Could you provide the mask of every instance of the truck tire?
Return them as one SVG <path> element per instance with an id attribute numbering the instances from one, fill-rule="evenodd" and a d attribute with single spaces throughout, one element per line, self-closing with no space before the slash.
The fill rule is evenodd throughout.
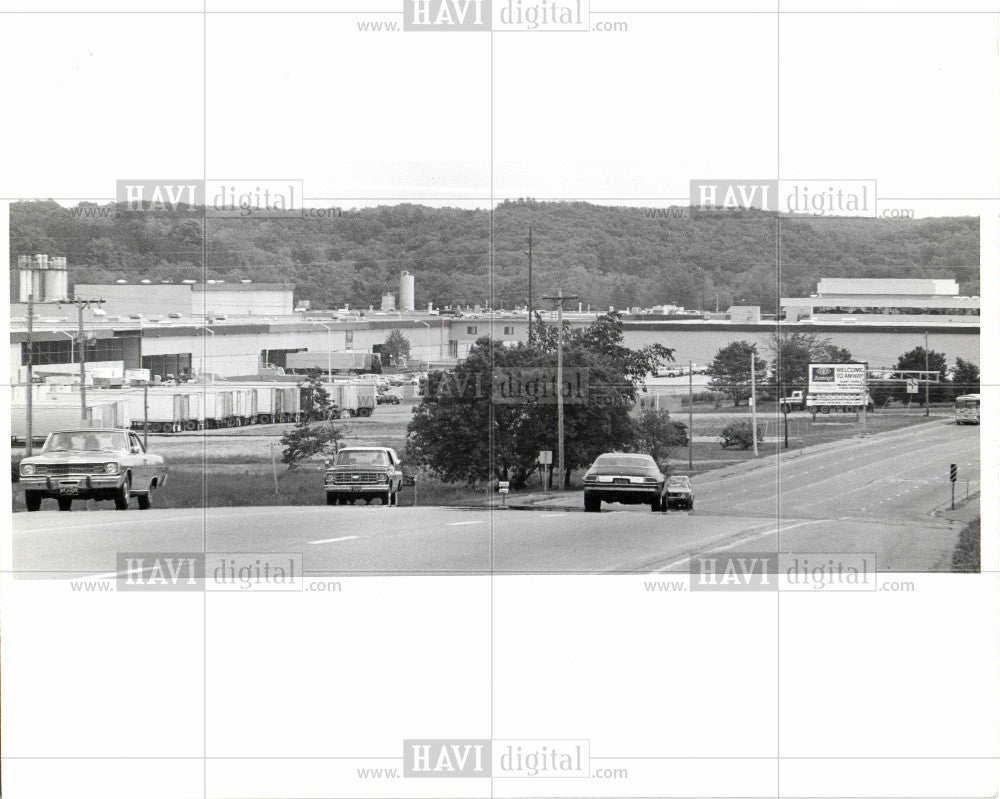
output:
<path id="1" fill-rule="evenodd" d="M 62 512 L 66 512 L 71 511 L 72 507 L 72 498 L 68 497 L 58 497 L 57 500 L 58 510 Z"/>
<path id="2" fill-rule="evenodd" d="M 123 511 L 128 509 L 130 495 L 131 483 L 130 479 L 127 475 L 121 487 L 116 493 L 114 497 L 114 501 L 115 509 L 119 511 Z"/>
<path id="3" fill-rule="evenodd" d="M 137 495 L 137 502 L 139 510 L 150 510 L 152 506 L 151 498 L 152 500 L 152 489 L 151 489 L 144 494 Z"/>
<path id="4" fill-rule="evenodd" d="M 787 403 L 782 403 L 780 410 L 782 413 L 786 414 L 791 412 L 791 406 Z"/>
<path id="5" fill-rule="evenodd" d="M 24 499 L 27 511 L 31 512 L 35 512 L 40 510 L 42 498 L 42 492 L 36 491 L 25 491 Z"/>
<path id="6" fill-rule="evenodd" d="M 829 414 L 830 412 L 830 407 L 825 405 L 819 407 L 819 409 L 821 413 L 825 414 Z"/>
<path id="7" fill-rule="evenodd" d="M 335 505 L 339 502 L 337 497 L 331 493 L 326 493 L 326 505 L 331 506 Z"/>

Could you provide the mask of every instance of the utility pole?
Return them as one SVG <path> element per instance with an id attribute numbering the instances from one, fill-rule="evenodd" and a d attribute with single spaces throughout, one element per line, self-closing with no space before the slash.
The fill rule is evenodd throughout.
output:
<path id="1" fill-rule="evenodd" d="M 563 301 L 579 299 L 576 295 L 563 295 L 561 288 L 557 296 L 545 296 L 544 299 L 558 302 L 557 315 L 557 420 L 558 461 L 558 490 L 562 491 L 565 487 L 565 457 L 564 432 L 563 369 Z"/>
<path id="2" fill-rule="evenodd" d="M 752 433 L 754 456 L 758 456 L 757 427 L 756 408 L 755 351 L 751 349 L 750 356 L 751 394 L 751 415 Z"/>
<path id="3" fill-rule="evenodd" d="M 928 341 L 928 335 L 925 330 L 924 337 L 925 384 L 925 417 L 929 417 L 929 364 Z"/>
<path id="4" fill-rule="evenodd" d="M 27 362 L 26 366 L 27 378 L 26 413 L 26 456 L 31 456 L 33 451 L 33 316 L 34 310 L 33 293 L 29 293 L 27 299 Z"/>
<path id="5" fill-rule="evenodd" d="M 533 263 L 532 254 L 532 227 L 529 225 L 528 252 L 527 250 L 528 260 L 528 293 L 527 298 L 528 320 L 528 346 L 530 347 L 533 342 Z"/>
<path id="6" fill-rule="evenodd" d="M 77 306 L 78 318 L 79 362 L 81 408 L 81 424 L 87 420 L 86 390 L 86 344 L 84 336 L 84 310 L 90 306 L 103 304 L 105 300 L 59 300 L 60 305 L 68 304 Z"/>
<path id="7" fill-rule="evenodd" d="M 688 447 L 689 453 L 689 472 L 693 470 L 693 363 L 689 359 L 689 418 L 688 433 L 689 443 Z"/>

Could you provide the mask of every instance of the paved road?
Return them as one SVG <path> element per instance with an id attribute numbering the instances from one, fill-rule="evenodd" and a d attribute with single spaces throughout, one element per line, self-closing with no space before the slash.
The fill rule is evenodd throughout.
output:
<path id="1" fill-rule="evenodd" d="M 302 506 L 72 513 L 44 512 L 14 515 L 14 569 L 37 577 L 114 573 L 117 551 L 301 552 L 306 572 L 346 574 L 606 573 L 685 571 L 689 554 L 729 547 L 743 551 L 876 553 L 879 570 L 905 571 L 946 570 L 961 525 L 934 515 L 949 502 L 948 464 L 958 463 L 962 480 L 973 476 L 972 491 L 978 490 L 980 428 L 933 422 L 888 434 L 821 447 L 796 455 L 707 474 L 696 481 L 696 511 L 656 514 L 639 508 L 613 505 L 600 514 L 582 514 L 580 494 L 556 498 L 533 510 L 477 510 L 431 507 L 410 508 Z"/>

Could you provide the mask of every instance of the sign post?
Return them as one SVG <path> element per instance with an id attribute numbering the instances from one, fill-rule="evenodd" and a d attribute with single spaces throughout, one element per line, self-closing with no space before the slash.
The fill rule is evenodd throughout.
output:
<path id="1" fill-rule="evenodd" d="M 951 509 L 955 510 L 955 485 L 957 480 L 958 468 L 956 464 L 951 464 L 950 467 L 951 497 Z"/>
<path id="2" fill-rule="evenodd" d="M 552 463 L 552 458 L 553 454 L 551 450 L 542 450 L 544 451 L 539 451 L 538 462 L 542 467 L 542 473 L 541 473 L 543 492 L 547 492 L 548 475 L 549 469 Z"/>
<path id="3" fill-rule="evenodd" d="M 502 502 L 502 506 L 505 506 L 505 498 L 509 491 L 510 484 L 509 481 L 498 481 L 498 493 L 500 493 Z"/>

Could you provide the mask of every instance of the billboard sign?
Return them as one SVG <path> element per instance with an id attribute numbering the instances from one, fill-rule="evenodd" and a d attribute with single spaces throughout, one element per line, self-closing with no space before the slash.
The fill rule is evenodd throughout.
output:
<path id="1" fill-rule="evenodd" d="M 843 363 L 839 364 L 809 364 L 809 394 L 864 394 L 867 390 L 866 376 L 867 372 L 867 363 Z"/>

